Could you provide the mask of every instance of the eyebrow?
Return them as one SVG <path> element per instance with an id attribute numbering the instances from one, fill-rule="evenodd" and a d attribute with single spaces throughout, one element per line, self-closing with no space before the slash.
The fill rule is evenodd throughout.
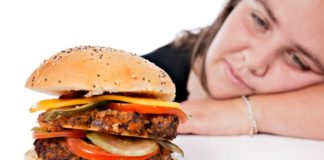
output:
<path id="1" fill-rule="evenodd" d="M 309 58 L 318 66 L 319 66 L 320 70 L 320 73 L 318 74 L 324 74 L 324 65 L 320 62 L 318 57 L 315 56 L 315 54 L 313 54 L 308 50 L 305 48 L 299 45 L 294 46 L 301 52 Z"/>
<path id="2" fill-rule="evenodd" d="M 263 0 L 255 0 L 256 2 L 262 5 L 271 19 L 274 23 L 278 25 L 279 24 L 277 20 L 269 6 L 267 2 Z"/>

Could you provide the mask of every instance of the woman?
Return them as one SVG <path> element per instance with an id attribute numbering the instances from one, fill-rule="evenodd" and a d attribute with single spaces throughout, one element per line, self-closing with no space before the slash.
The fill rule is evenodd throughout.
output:
<path id="1" fill-rule="evenodd" d="M 183 101 L 182 105 L 188 114 L 192 115 L 192 119 L 180 127 L 179 132 L 206 135 L 236 135 L 264 133 L 324 140 L 324 101 L 321 95 L 324 95 L 324 54 L 320 54 L 324 49 L 324 10 L 324 0 L 312 0 L 308 1 L 302 0 L 291 1 L 273 0 L 230 0 L 216 21 L 210 26 L 203 29 L 197 34 L 188 32 L 170 44 L 159 49 L 150 54 L 143 56 L 166 70 L 177 84 L 177 101 Z"/>

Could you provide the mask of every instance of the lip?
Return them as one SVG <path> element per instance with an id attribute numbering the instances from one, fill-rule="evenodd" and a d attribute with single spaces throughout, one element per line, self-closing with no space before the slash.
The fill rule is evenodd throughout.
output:
<path id="1" fill-rule="evenodd" d="M 225 68 L 228 77 L 230 80 L 232 82 L 242 88 L 247 88 L 252 90 L 252 88 L 246 83 L 245 82 L 240 76 L 239 73 L 238 75 L 236 71 L 235 73 L 235 71 L 232 67 L 230 63 L 226 60 L 224 60 L 224 61 L 226 65 L 226 70 Z"/>

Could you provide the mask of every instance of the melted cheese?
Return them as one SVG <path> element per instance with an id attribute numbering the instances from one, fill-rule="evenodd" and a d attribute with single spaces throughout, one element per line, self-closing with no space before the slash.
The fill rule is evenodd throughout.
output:
<path id="1" fill-rule="evenodd" d="M 125 96 L 117 95 L 101 95 L 103 96 L 99 96 L 87 98 L 83 98 L 65 99 L 52 99 L 42 100 L 40 101 L 29 110 L 32 112 L 37 112 L 35 111 L 45 110 L 63 107 L 70 106 L 80 105 L 89 103 L 93 102 L 97 102 L 107 100 L 119 101 L 136 104 L 151 106 L 155 106 L 171 108 L 176 108 L 181 110 L 180 107 L 179 103 L 173 102 L 169 102 L 161 101 L 153 99 L 145 98 L 138 98 Z"/>

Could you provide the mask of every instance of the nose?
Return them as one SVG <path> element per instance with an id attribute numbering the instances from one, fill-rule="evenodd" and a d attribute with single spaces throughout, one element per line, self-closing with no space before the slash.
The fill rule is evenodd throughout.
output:
<path id="1" fill-rule="evenodd" d="M 259 48 L 245 52 L 243 52 L 243 58 L 245 65 L 246 69 L 253 75 L 258 77 L 262 77 L 266 75 L 270 67 L 273 63 L 275 59 L 277 51 L 272 48 L 266 47 L 261 47 Z"/>
<path id="2" fill-rule="evenodd" d="M 266 75 L 264 74 L 266 74 L 269 67 L 267 66 L 262 67 L 260 66 L 261 67 L 250 68 L 250 72 L 255 76 L 262 77 Z"/>

